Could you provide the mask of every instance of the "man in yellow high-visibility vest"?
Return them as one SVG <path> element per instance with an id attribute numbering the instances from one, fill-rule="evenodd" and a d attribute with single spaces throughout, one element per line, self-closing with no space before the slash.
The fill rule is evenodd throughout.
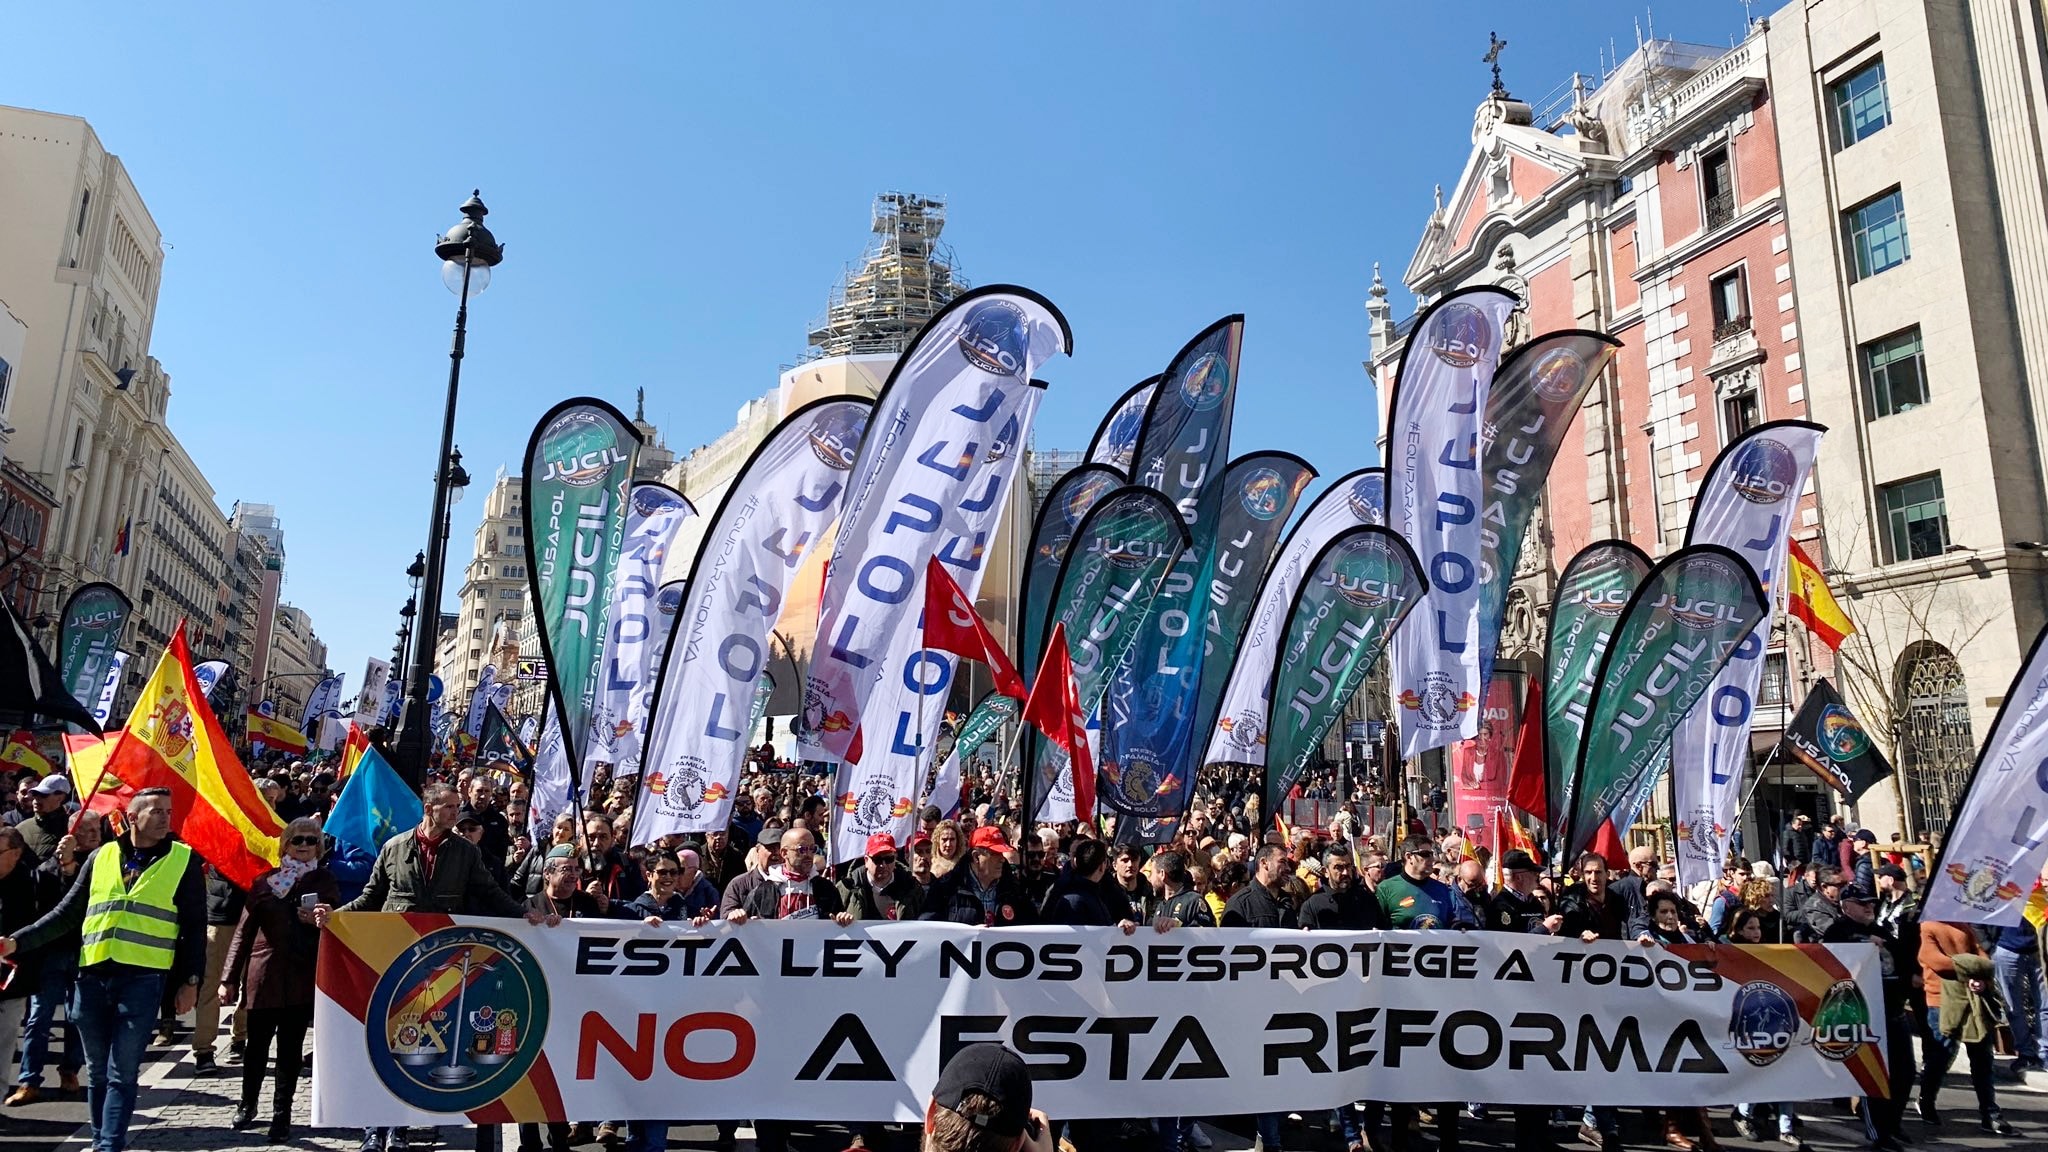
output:
<path id="1" fill-rule="evenodd" d="M 205 891 L 196 854 L 170 836 L 172 797 L 169 789 L 151 788 L 139 792 L 128 806 L 128 832 L 95 852 L 56 908 L 10 938 L 0 938 L 0 956 L 32 951 L 75 933 L 82 933 L 78 974 L 70 1010 L 80 1034 L 89 1072 L 88 1117 L 95 1152 L 121 1152 L 137 1096 L 136 1076 L 167 987 L 176 988 L 174 1006 L 179 1015 L 193 1009 L 205 960 Z"/>

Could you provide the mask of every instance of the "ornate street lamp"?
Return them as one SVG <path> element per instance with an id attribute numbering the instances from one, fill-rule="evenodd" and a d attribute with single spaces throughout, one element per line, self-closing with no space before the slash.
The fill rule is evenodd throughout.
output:
<path id="1" fill-rule="evenodd" d="M 424 780 L 431 745 L 429 690 L 435 662 L 443 578 L 446 530 L 452 485 L 461 468 L 453 444 L 461 364 L 464 354 L 468 300 L 488 286 L 493 268 L 503 260 L 503 248 L 482 221 L 488 211 L 476 191 L 460 208 L 464 218 L 437 241 L 434 252 L 442 261 L 442 279 L 459 300 L 451 348 L 449 377 L 425 561 L 424 582 L 418 610 L 427 623 L 416 631 L 394 768 L 417 790 Z"/>

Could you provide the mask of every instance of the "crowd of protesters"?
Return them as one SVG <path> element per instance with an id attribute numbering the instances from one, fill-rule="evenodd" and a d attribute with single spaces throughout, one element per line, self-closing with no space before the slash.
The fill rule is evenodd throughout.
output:
<path id="1" fill-rule="evenodd" d="M 826 867 L 829 777 L 763 755 L 750 758 L 728 830 L 630 847 L 634 781 L 593 776 L 587 808 L 565 813 L 535 839 L 525 784 L 500 772 L 451 771 L 423 788 L 423 822 L 370 855 L 335 843 L 320 831 L 338 789 L 319 764 L 265 764 L 259 785 L 285 822 L 278 867 L 241 891 L 169 836 L 170 795 L 152 789 L 133 799 L 118 836 L 100 816 L 78 813 L 63 775 L 19 780 L 0 829 L 0 953 L 19 966 L 0 993 L 0 1052 L 20 1058 L 9 1107 L 76 1090 L 85 1074 L 96 1149 L 120 1149 L 134 1105 L 139 1062 L 152 1030 L 171 1040 L 174 1017 L 198 1010 L 188 1041 L 198 1074 L 241 1063 L 235 1128 L 254 1125 L 270 1081 L 268 1137 L 287 1140 L 314 998 L 312 975 L 320 928 L 334 911 L 423 911 L 521 918 L 538 925 L 593 918 L 742 925 L 757 919 L 934 920 L 991 928 L 1053 923 L 1163 932 L 1229 927 L 1332 931 L 1388 928 L 1550 934 L 1653 948 L 1702 943 L 1876 942 L 1882 954 L 1892 1098 L 1854 1102 L 1870 1145 L 1893 1149 L 1918 1126 L 1943 1126 L 1936 1095 L 1958 1053 L 1967 1057 L 1982 1130 L 2011 1135 L 1996 1098 L 1999 1075 L 2041 1069 L 2048 1047 L 2041 938 L 2030 928 L 1987 931 L 1918 918 L 1919 859 L 1878 848 L 1872 835 L 1799 815 L 1781 831 L 1774 861 L 1730 858 L 1720 880 L 1679 892 L 1674 867 L 1647 844 L 1631 849 L 1624 870 L 1590 854 L 1563 866 L 1430 831 L 1419 819 L 1393 835 L 1373 832 L 1350 803 L 1331 802 L 1326 826 L 1262 832 L 1255 778 L 1243 771 L 1205 775 L 1188 816 L 1163 845 L 1116 844 L 1088 823 L 1020 827 L 987 777 L 970 772 L 957 815 L 926 808 L 906 841 L 870 836 L 863 858 Z M 1312 1121 L 1352 1151 L 1458 1145 L 1461 1122 L 1493 1119 L 1483 1102 L 1361 1103 Z M 1800 1112 L 1836 1105 L 1756 1100 L 1718 1116 L 1704 1109 L 1653 1110 L 1627 1130 L 1658 1147 L 1714 1149 L 1716 1127 L 1804 1148 Z M 1177 1152 L 1209 1146 L 1191 1117 L 1055 1124 L 1060 1148 L 1078 1152 L 1129 1146 Z M 1517 1147 L 1622 1146 L 1621 1109 L 1512 1108 Z M 519 1129 L 521 1149 L 562 1149 L 593 1140 L 630 1149 L 666 1148 L 668 1124 L 589 1120 Z M 1262 1152 L 1313 1139 L 1299 1115 L 1278 1111 L 1247 1118 Z M 753 1124 L 761 1152 L 786 1152 L 795 1125 L 764 1119 Z M 904 1137 L 883 1125 L 854 1125 L 853 1145 L 875 1149 Z M 404 1129 L 367 1129 L 363 1152 L 404 1148 Z M 1992 1046 L 2003 1023 L 2020 1056 L 2000 1070 Z M 1334 801 L 1335 778 L 1313 777 L 1307 787 Z M 738 1119 L 718 1124 L 720 1149 L 732 1147 Z M 59 1087 L 46 1088 L 54 1052 Z"/>

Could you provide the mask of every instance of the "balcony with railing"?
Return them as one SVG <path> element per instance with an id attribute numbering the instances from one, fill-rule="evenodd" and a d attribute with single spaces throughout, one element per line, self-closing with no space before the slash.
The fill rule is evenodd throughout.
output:
<path id="1" fill-rule="evenodd" d="M 1725 190 L 1707 197 L 1705 205 L 1706 228 L 1710 231 L 1726 226 L 1734 219 L 1736 210 L 1732 190 Z"/>
<path id="2" fill-rule="evenodd" d="M 1717 345 L 1722 341 L 1729 340 L 1743 333 L 1750 331 L 1752 327 L 1752 319 L 1747 313 L 1726 319 L 1716 324 L 1713 330 L 1712 339 Z"/>

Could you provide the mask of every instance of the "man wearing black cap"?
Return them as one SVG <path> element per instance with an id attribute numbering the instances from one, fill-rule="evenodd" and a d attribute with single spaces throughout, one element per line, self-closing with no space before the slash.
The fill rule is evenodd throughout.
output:
<path id="1" fill-rule="evenodd" d="M 1872 1148 L 1885 1152 L 1901 1150 L 1900 1131 L 1905 1104 L 1916 1078 L 1912 1042 L 1914 1031 L 1909 1002 L 1910 986 L 1920 978 L 1917 953 L 1903 953 L 1894 932 L 1876 921 L 1877 894 L 1865 886 L 1853 884 L 1843 887 L 1839 895 L 1841 914 L 1826 930 L 1821 943 L 1877 943 L 1881 967 L 1887 1069 L 1890 1093 L 1888 1098 L 1866 1097 L 1862 1108 L 1866 1136 Z"/>
<path id="2" fill-rule="evenodd" d="M 1503 883 L 1490 902 L 1486 926 L 1488 930 L 1522 933 L 1553 933 L 1562 923 L 1562 917 L 1552 913 L 1540 895 L 1540 874 L 1532 856 L 1520 849 L 1511 849 L 1502 856 Z"/>
<path id="3" fill-rule="evenodd" d="M 1024 1061 L 997 1043 L 976 1043 L 960 1048 L 942 1069 L 926 1113 L 922 1152 L 1053 1152 L 1054 1146 L 1047 1115 L 1032 1107 L 1032 1082 Z"/>

